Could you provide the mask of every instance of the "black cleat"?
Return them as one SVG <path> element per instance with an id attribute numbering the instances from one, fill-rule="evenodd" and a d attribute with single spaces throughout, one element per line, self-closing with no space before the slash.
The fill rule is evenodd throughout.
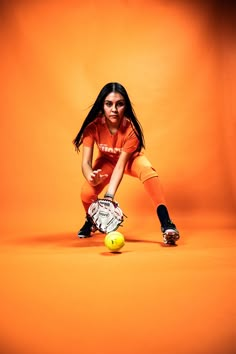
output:
<path id="1" fill-rule="evenodd" d="M 175 245 L 177 240 L 180 238 L 179 232 L 174 224 L 170 221 L 167 224 L 162 226 L 161 229 L 163 236 L 164 243 L 170 245 Z"/>
<path id="2" fill-rule="evenodd" d="M 96 228 L 94 226 L 92 222 L 88 216 L 86 216 L 86 220 L 83 226 L 78 232 L 78 237 L 81 238 L 86 238 L 91 237 L 91 233 L 96 231 Z"/>

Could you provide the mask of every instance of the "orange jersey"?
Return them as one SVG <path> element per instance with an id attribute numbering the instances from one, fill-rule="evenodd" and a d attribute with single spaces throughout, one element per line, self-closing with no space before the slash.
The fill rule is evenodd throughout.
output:
<path id="1" fill-rule="evenodd" d="M 139 141 L 136 135 L 131 123 L 127 118 L 123 118 L 123 119 L 117 132 L 113 136 L 110 132 L 108 128 L 104 117 L 98 117 L 91 123 L 85 128 L 83 135 L 83 145 L 89 147 L 93 147 L 95 142 L 99 151 L 99 156 L 103 156 L 113 161 L 118 159 L 121 151 L 132 153 L 136 151 L 139 145 Z"/>

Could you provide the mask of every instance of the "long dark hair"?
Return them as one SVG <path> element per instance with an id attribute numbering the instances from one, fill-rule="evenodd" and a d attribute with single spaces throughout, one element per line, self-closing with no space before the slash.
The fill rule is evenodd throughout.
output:
<path id="1" fill-rule="evenodd" d="M 141 151 L 142 148 L 145 148 L 145 144 L 142 127 L 137 118 L 126 90 L 122 85 L 116 82 L 112 82 L 105 85 L 102 89 L 98 95 L 96 100 L 84 121 L 77 135 L 73 141 L 76 151 L 79 151 L 79 148 L 82 143 L 84 129 L 100 115 L 104 112 L 103 107 L 105 98 L 112 92 L 116 92 L 120 94 L 124 97 L 125 103 L 125 110 L 124 114 L 131 122 L 135 133 L 139 140 L 139 144 L 138 151 Z"/>

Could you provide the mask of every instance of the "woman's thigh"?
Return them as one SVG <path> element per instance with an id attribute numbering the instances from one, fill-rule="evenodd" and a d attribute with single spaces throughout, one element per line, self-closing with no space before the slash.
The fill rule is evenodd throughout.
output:
<path id="1" fill-rule="evenodd" d="M 125 170 L 125 174 L 138 178 L 143 182 L 148 179 L 152 177 L 156 177 L 158 176 L 156 171 L 149 160 L 145 155 L 142 154 L 132 159 L 128 162 Z"/>

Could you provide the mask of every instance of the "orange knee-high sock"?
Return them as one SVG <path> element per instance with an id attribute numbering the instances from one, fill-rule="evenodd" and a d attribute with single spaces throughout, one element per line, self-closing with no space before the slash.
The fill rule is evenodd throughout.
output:
<path id="1" fill-rule="evenodd" d="M 82 202 L 82 203 L 86 213 L 87 213 L 89 208 L 90 204 L 83 201 Z"/>
<path id="2" fill-rule="evenodd" d="M 153 203 L 156 208 L 160 205 L 163 204 L 165 205 L 166 203 L 162 186 L 158 177 L 152 177 L 143 182 L 144 187 L 150 197 L 153 202 Z"/>
<path id="3" fill-rule="evenodd" d="M 147 180 L 143 183 L 145 188 L 152 200 L 156 208 L 156 212 L 158 217 L 161 224 L 161 226 L 163 226 L 167 225 L 170 221 L 170 219 L 167 207 L 166 208 L 166 203 L 162 187 L 158 177 L 152 177 Z"/>

